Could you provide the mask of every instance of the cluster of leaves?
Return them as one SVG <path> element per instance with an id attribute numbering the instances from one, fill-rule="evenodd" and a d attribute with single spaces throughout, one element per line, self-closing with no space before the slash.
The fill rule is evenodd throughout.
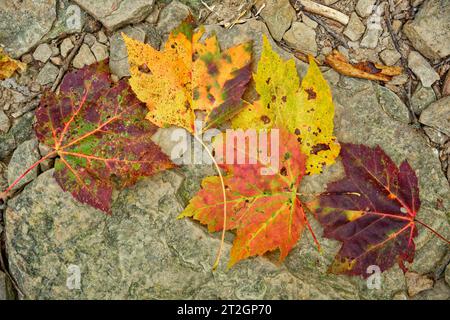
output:
<path id="1" fill-rule="evenodd" d="M 158 127 L 179 126 L 195 135 L 194 122 L 200 113 L 206 119 L 207 128 L 229 122 L 234 129 L 278 129 L 280 164 L 274 175 L 260 175 L 261 169 L 274 169 L 259 158 L 250 160 L 251 155 L 246 148 L 233 150 L 248 160 L 248 164 L 220 165 L 226 175 L 206 177 L 202 183 L 202 188 L 179 217 L 190 217 L 206 225 L 211 232 L 235 230 L 236 235 L 231 252 L 229 267 L 243 259 L 280 249 L 280 260 L 284 259 L 299 240 L 304 229 L 308 228 L 318 244 L 304 209 L 312 210 L 324 229 L 324 236 L 341 241 L 342 246 L 330 268 L 331 272 L 366 276 L 367 265 L 377 264 L 385 271 L 396 262 L 412 261 L 414 256 L 414 238 L 417 234 L 415 218 L 420 206 L 417 176 L 406 161 L 399 167 L 379 148 L 348 144 L 339 144 L 333 134 L 334 108 L 330 89 L 312 57 L 307 75 L 300 81 L 294 61 L 284 61 L 272 48 L 268 40 L 264 38 L 262 55 L 253 78 L 259 99 L 251 103 L 241 99 L 251 78 L 252 47 L 248 42 L 222 51 L 215 35 L 204 40 L 204 29 L 195 32 L 193 22 L 188 19 L 171 33 L 162 51 L 123 35 L 129 56 L 131 78 L 114 84 L 110 78 L 107 60 L 68 74 L 62 83 L 58 94 L 46 91 L 36 112 L 37 122 L 35 128 L 38 139 L 52 151 L 30 168 L 9 187 L 4 196 L 33 168 L 50 157 L 56 157 L 54 176 L 62 188 L 79 200 L 110 214 L 113 189 L 131 186 L 141 177 L 174 167 L 174 163 L 150 140 Z M 333 164 L 340 154 L 345 168 L 346 177 L 329 185 L 327 191 L 310 202 L 302 202 L 299 192 L 303 176 L 322 173 L 324 167 Z M 224 148 L 224 144 L 216 144 L 216 148 Z"/>
<path id="2" fill-rule="evenodd" d="M 236 230 L 229 267 L 243 259 L 278 249 L 282 261 L 298 241 L 305 228 L 310 228 L 304 207 L 314 212 L 325 229 L 325 236 L 342 241 L 343 246 L 330 270 L 339 273 L 366 275 L 366 266 L 377 263 L 384 271 L 396 262 L 411 261 L 414 253 L 414 238 L 417 234 L 414 218 L 420 206 L 416 175 L 406 163 L 398 169 L 382 150 L 343 143 L 341 156 L 347 173 L 346 178 L 329 186 L 329 190 L 312 202 L 303 204 L 298 194 L 303 175 L 320 174 L 325 166 L 333 164 L 342 149 L 333 134 L 334 108 L 330 89 L 314 60 L 310 57 L 310 67 L 304 79 L 300 82 L 294 61 L 284 61 L 272 48 L 268 40 L 264 38 L 263 49 L 254 79 L 259 99 L 251 103 L 240 100 L 249 80 L 250 44 L 242 44 L 221 53 L 215 36 L 200 42 L 204 30 L 193 33 L 192 25 L 186 22 L 172 33 L 162 52 L 125 36 L 131 68 L 130 84 L 140 99 L 146 103 L 149 110 L 147 118 L 158 126 L 179 125 L 193 133 L 193 121 L 197 110 L 205 111 L 209 123 L 217 126 L 230 118 L 233 129 L 280 129 L 280 170 L 273 176 L 262 176 L 259 171 L 265 166 L 259 159 L 249 160 L 248 149 L 238 150 L 236 145 L 235 154 L 242 153 L 249 164 L 220 165 L 226 175 L 207 177 L 202 183 L 202 188 L 179 217 L 191 217 L 208 226 L 210 232 Z M 363 66 L 355 66 L 360 70 L 382 77 L 388 76 L 390 71 L 369 70 Z M 224 185 L 226 207 L 220 193 Z"/>

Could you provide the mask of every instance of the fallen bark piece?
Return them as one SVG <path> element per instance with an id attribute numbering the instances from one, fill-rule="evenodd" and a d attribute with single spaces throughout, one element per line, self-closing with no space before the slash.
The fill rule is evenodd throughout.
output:
<path id="1" fill-rule="evenodd" d="M 391 66 L 386 66 L 368 61 L 361 62 L 353 64 L 348 61 L 343 54 L 336 50 L 332 50 L 334 51 L 330 54 L 325 57 L 325 62 L 335 70 L 340 73 L 347 76 L 371 80 L 388 82 L 395 76 L 402 74 L 403 70 L 401 67 Z"/>

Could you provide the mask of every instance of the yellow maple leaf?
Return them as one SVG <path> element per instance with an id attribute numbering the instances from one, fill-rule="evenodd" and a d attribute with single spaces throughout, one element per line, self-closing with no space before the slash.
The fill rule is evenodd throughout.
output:
<path id="1" fill-rule="evenodd" d="M 233 128 L 250 129 L 248 128 L 267 129 L 281 127 L 286 128 L 297 136 L 302 152 L 307 155 L 306 169 L 308 174 L 322 173 L 323 166 L 333 164 L 340 151 L 340 146 L 333 135 L 334 123 L 334 108 L 330 89 L 313 58 L 309 59 L 310 65 L 307 73 L 301 83 L 293 60 L 284 61 L 273 49 L 264 35 L 263 51 L 258 66 L 257 72 L 254 76 L 257 91 L 261 98 L 252 104 L 248 104 L 232 121 Z"/>
<path id="2" fill-rule="evenodd" d="M 0 48 L 0 80 L 2 80 L 11 77 L 17 69 L 24 70 L 25 68 L 25 64 L 19 61 L 13 59 L 6 55 L 1 47 Z"/>
<path id="3" fill-rule="evenodd" d="M 150 46 L 123 35 L 128 52 L 131 76 L 130 84 L 139 99 L 147 104 L 149 110 L 147 118 L 158 126 L 162 127 L 173 125 L 182 127 L 193 133 L 194 129 L 195 111 L 205 111 L 207 115 L 206 120 L 208 127 L 229 119 L 240 111 L 242 104 L 241 97 L 251 77 L 251 47 L 250 43 L 241 44 L 222 52 L 215 35 L 206 39 L 202 43 L 201 39 L 204 34 L 203 28 L 194 33 L 193 24 L 189 21 L 185 21 L 171 33 L 162 51 L 157 50 Z"/>

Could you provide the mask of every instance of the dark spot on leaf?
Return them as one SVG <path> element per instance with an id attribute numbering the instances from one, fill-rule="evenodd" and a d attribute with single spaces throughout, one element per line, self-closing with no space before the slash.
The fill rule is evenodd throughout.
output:
<path id="1" fill-rule="evenodd" d="M 218 68 L 216 64 L 211 62 L 207 65 L 208 73 L 209 74 L 213 76 L 218 74 Z"/>
<path id="2" fill-rule="evenodd" d="M 316 99 L 317 95 L 313 88 L 309 88 L 305 89 L 305 91 L 308 95 L 308 100 Z"/>
<path id="3" fill-rule="evenodd" d="M 297 135 L 300 135 L 301 133 L 300 129 L 296 128 L 294 132 L 296 136 Z"/>
<path id="4" fill-rule="evenodd" d="M 263 123 L 265 124 L 269 124 L 271 121 L 269 117 L 265 115 L 262 115 L 264 116 L 260 116 L 262 117 L 260 118 Z"/>
<path id="5" fill-rule="evenodd" d="M 316 155 L 321 151 L 323 151 L 330 150 L 330 149 L 329 145 L 325 144 L 318 144 L 313 146 L 311 151 L 309 152 L 312 154 Z"/>
<path id="6" fill-rule="evenodd" d="M 143 63 L 145 64 L 140 65 L 138 68 L 139 71 L 146 74 L 152 74 L 151 70 L 150 69 L 147 65 L 148 64 Z"/>
<path id="7" fill-rule="evenodd" d="M 287 169 L 284 167 L 282 167 L 280 171 L 280 174 L 283 176 L 287 176 Z"/>
<path id="8" fill-rule="evenodd" d="M 271 78 L 270 77 L 266 80 L 266 84 L 270 84 Z"/>
<path id="9" fill-rule="evenodd" d="M 288 97 L 284 96 L 283 95 L 282 100 L 285 104 L 287 102 L 287 98 Z"/>

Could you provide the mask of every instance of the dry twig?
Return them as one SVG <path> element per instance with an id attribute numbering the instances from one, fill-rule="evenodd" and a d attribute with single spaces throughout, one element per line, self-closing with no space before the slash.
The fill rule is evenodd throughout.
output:
<path id="1" fill-rule="evenodd" d="M 317 3 L 310 0 L 297 0 L 297 3 L 301 5 L 304 10 L 315 14 L 320 15 L 333 20 L 337 21 L 343 25 L 347 25 L 349 21 L 349 17 L 343 13 L 339 11 L 334 9 Z"/>
<path id="2" fill-rule="evenodd" d="M 346 39 L 342 36 L 333 30 L 321 19 L 307 12 L 303 12 L 303 14 L 323 27 L 328 34 L 329 34 L 344 47 L 347 49 L 349 49 Z"/>

